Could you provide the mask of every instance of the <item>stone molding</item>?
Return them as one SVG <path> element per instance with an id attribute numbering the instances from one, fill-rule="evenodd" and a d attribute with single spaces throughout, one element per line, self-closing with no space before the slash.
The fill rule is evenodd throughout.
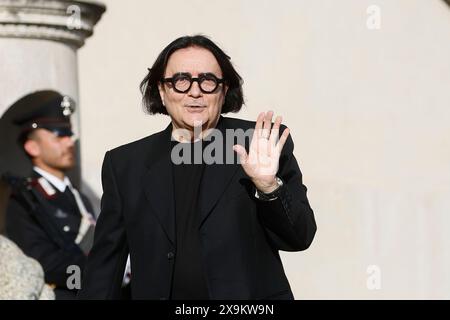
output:
<path id="1" fill-rule="evenodd" d="M 90 37 L 93 33 L 94 26 L 99 20 L 107 8 L 100 2 L 86 1 L 52 0 L 0 0 L 0 37 L 9 38 L 22 38 L 52 40 L 64 43 L 79 48 L 83 46 L 86 38 Z"/>

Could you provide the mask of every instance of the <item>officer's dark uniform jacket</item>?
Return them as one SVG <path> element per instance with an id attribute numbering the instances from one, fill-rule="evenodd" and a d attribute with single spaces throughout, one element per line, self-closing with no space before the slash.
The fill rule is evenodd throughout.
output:
<path id="1" fill-rule="evenodd" d="M 69 276 L 76 273 L 67 269 L 71 265 L 78 265 L 82 271 L 87 256 L 75 242 L 81 221 L 81 214 L 74 197 L 66 192 L 61 192 L 47 180 L 43 181 L 39 179 L 45 179 L 34 171 L 32 177 L 15 183 L 11 198 L 8 204 L 6 218 L 6 228 L 7 236 L 12 240 L 23 250 L 25 254 L 39 261 L 44 270 L 46 283 L 55 286 L 56 299 L 66 299 L 75 298 L 77 290 L 68 290 L 67 285 L 67 280 Z M 89 213 L 93 212 L 92 207 L 88 199 L 80 193 L 84 205 Z M 48 192 L 49 185 L 53 192 Z"/>

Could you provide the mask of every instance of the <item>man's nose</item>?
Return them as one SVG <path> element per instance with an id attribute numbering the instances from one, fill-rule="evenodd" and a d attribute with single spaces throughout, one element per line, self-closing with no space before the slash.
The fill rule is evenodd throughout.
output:
<path id="1" fill-rule="evenodd" d="M 61 138 L 63 139 L 62 140 L 65 146 L 69 147 L 73 147 L 74 145 L 74 139 L 70 136 L 65 136 Z"/>
<path id="2" fill-rule="evenodd" d="M 200 89 L 200 86 L 198 81 L 193 81 L 191 87 L 188 92 L 189 95 L 193 97 L 198 97 L 202 95 L 202 93 Z"/>

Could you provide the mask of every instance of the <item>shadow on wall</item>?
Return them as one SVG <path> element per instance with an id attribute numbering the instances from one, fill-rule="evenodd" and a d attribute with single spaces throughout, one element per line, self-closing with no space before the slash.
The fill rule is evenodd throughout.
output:
<path id="1" fill-rule="evenodd" d="M 18 118 L 28 113 L 33 112 L 40 106 L 44 104 L 55 95 L 55 91 L 49 90 L 45 90 L 25 95 L 10 106 L 0 119 L 0 178 L 7 174 L 20 177 L 25 177 L 29 176 L 32 170 L 32 165 L 18 141 L 20 132 L 20 128 L 14 124 L 14 119 Z M 97 215 L 98 213 L 100 200 L 93 190 L 85 184 L 81 182 L 80 153 L 80 149 L 79 140 L 77 140 L 75 146 L 77 157 L 77 165 L 67 173 L 71 181 L 75 187 L 81 189 L 89 197 L 93 204 Z M 3 181 L 0 185 L 0 234 L 2 231 L 4 212 L 8 196 L 10 191 L 6 184 Z"/>

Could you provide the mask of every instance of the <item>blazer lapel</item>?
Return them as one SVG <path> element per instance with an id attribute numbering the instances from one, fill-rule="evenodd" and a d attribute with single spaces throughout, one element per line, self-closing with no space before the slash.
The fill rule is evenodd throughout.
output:
<path id="1" fill-rule="evenodd" d="M 153 144 L 149 146 L 150 151 L 146 164 L 148 170 L 143 177 L 143 184 L 146 197 L 170 241 L 175 245 L 175 220 L 174 191 L 172 171 L 171 150 L 171 139 L 172 125 L 170 124 L 164 131 L 160 132 Z M 211 213 L 228 186 L 240 165 L 235 162 L 231 164 L 225 164 L 226 154 L 230 151 L 233 155 L 232 145 L 228 146 L 225 140 L 226 118 L 221 117 L 216 128 L 221 131 L 223 139 L 223 151 L 224 159 L 223 164 L 215 164 L 205 165 L 200 191 L 200 198 L 199 205 L 201 226 Z"/>
<path id="2" fill-rule="evenodd" d="M 232 145 L 228 146 L 225 140 L 226 118 L 221 117 L 216 129 L 220 130 L 223 138 L 223 157 L 224 155 L 223 164 L 215 164 L 205 165 L 200 191 L 201 191 L 200 205 L 201 217 L 200 227 L 201 227 L 212 211 L 214 207 L 230 183 L 233 177 L 240 165 L 236 163 L 228 164 L 225 163 L 227 151 L 233 154 Z"/>
<path id="3" fill-rule="evenodd" d="M 172 127 L 171 123 L 164 131 L 160 132 L 153 144 L 149 146 L 149 155 L 146 161 L 147 172 L 143 175 L 143 181 L 144 193 L 164 231 L 171 242 L 175 245 L 175 216 L 173 183 L 171 162 L 170 155 L 170 140 Z"/>

